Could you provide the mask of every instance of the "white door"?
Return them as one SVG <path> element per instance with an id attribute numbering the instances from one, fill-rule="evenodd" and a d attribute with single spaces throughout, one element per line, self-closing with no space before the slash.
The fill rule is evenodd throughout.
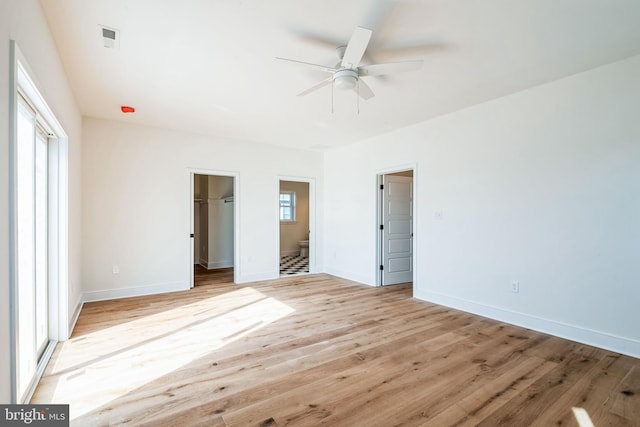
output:
<path id="1" fill-rule="evenodd" d="M 383 175 L 382 194 L 382 258 L 381 262 L 382 276 L 382 285 L 389 285 L 409 282 L 413 281 L 413 255 L 412 251 L 413 223 L 412 215 L 413 211 L 413 177 Z"/>
<path id="2" fill-rule="evenodd" d="M 48 135 L 39 125 L 37 113 L 21 98 L 18 102 L 18 119 L 16 153 L 16 249 L 17 267 L 16 271 L 17 293 L 17 335 L 18 339 L 17 370 L 18 396 L 20 403 L 34 380 L 39 361 L 49 342 L 49 286 L 48 282 L 49 268 L 48 239 Z"/>

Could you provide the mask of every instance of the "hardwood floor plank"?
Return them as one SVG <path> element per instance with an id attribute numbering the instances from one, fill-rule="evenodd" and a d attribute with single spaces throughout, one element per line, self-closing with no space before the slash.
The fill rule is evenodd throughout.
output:
<path id="1" fill-rule="evenodd" d="M 272 395 L 282 396 L 282 402 L 278 401 L 276 405 L 290 405 L 288 393 L 294 390 L 294 394 L 301 393 L 300 387 L 306 387 L 310 384 L 319 390 L 326 390 L 327 385 L 318 386 L 317 381 L 329 381 L 341 385 L 348 380 L 352 381 L 367 372 L 362 369 L 363 362 L 380 356 L 381 352 L 393 348 L 393 344 L 414 344 L 419 337 L 429 338 L 422 332 L 418 332 L 400 339 L 395 343 L 388 343 L 381 348 L 380 345 L 355 347 L 347 352 L 340 352 L 338 358 L 316 353 L 309 354 L 309 360 L 300 361 L 296 360 L 286 361 L 280 365 L 255 372 L 247 372 L 247 380 L 257 382 L 257 386 L 245 390 L 239 395 L 235 395 L 231 392 L 237 388 L 232 385 L 227 385 L 225 390 L 229 393 L 224 401 L 225 406 L 219 408 L 229 412 L 228 408 L 232 408 L 253 405 L 268 400 L 273 404 Z M 259 421 L 252 418 L 257 411 L 256 406 L 249 408 L 250 415 L 236 414 L 235 418 L 224 417 L 230 425 L 240 425 Z M 271 416 L 270 410 L 267 411 L 263 418 Z M 328 373 L 332 373 L 332 377 L 328 379 Z M 367 370 L 373 367 L 367 364 Z M 219 405 L 217 400 L 213 405 Z M 430 329 L 425 326 L 425 330 Z M 237 418 L 241 416 L 246 418 Z"/>
<path id="2" fill-rule="evenodd" d="M 461 352 L 456 350 L 452 352 L 447 351 L 444 355 L 438 353 L 436 359 L 423 362 L 413 362 L 414 367 L 411 375 L 399 375 L 400 380 L 391 380 L 377 391 L 375 396 L 369 399 L 376 406 L 389 405 L 395 408 L 398 414 L 392 413 L 380 415 L 373 415 L 369 418 L 354 414 L 358 418 L 358 422 L 382 423 L 384 425 L 421 425 L 476 389 L 484 382 L 499 374 L 502 369 L 508 369 L 510 363 L 515 366 L 521 358 L 520 353 L 516 347 L 504 343 L 510 332 L 498 325 L 487 330 L 488 334 L 478 333 L 486 336 L 482 343 Z M 488 347 L 494 349 L 490 354 L 486 351 Z M 518 341 L 517 345 L 524 346 L 524 341 Z M 435 388 L 439 393 L 432 393 Z M 477 381 L 480 377 L 484 381 Z"/>
<path id="3" fill-rule="evenodd" d="M 634 421 L 640 420 L 640 365 L 634 364 L 628 371 L 620 383 L 614 388 L 612 395 L 610 412 L 619 416 L 627 420 Z"/>
<path id="4" fill-rule="evenodd" d="M 448 371 L 450 363 L 446 360 L 449 353 L 458 353 L 462 350 L 466 350 L 466 345 L 462 346 L 451 341 L 453 337 L 443 341 L 439 336 L 435 339 L 413 344 L 412 349 L 418 352 L 414 354 L 405 352 L 401 354 L 396 353 L 396 348 L 406 349 L 406 343 L 395 343 L 377 354 L 360 354 L 363 359 L 369 358 L 377 360 L 377 355 L 384 354 L 388 358 L 380 371 L 380 376 L 370 375 L 364 380 L 368 381 L 357 388 L 368 390 L 359 397 L 350 397 L 348 402 L 343 401 L 334 407 L 325 407 L 315 406 L 316 410 L 323 410 L 324 416 L 333 415 L 322 423 L 334 424 L 339 418 L 346 426 L 356 421 L 351 421 L 348 415 L 352 413 L 355 418 L 360 418 L 359 422 L 364 422 L 369 420 L 362 420 L 362 409 L 368 406 L 376 406 L 373 395 L 378 395 L 386 390 L 397 386 L 393 383 L 396 377 L 404 378 L 407 372 L 412 373 L 412 381 L 418 382 L 419 377 L 415 375 L 421 362 L 412 362 L 430 351 L 435 353 L 430 357 L 434 362 L 431 366 L 431 373 L 426 369 L 422 370 L 429 376 L 436 375 L 441 376 L 436 364 L 442 366 L 441 370 Z M 294 419 L 299 422 L 302 414 L 287 415 L 281 415 L 285 420 Z M 303 404 L 299 406 L 304 414 L 309 412 Z M 342 377 L 349 377 L 350 372 L 345 372 Z M 393 407 L 394 402 L 386 402 Z M 437 345 L 438 341 L 442 342 L 442 345 Z M 494 338 L 498 341 L 503 338 Z M 341 387 L 347 388 L 348 384 Z"/>
<path id="5" fill-rule="evenodd" d="M 620 383 L 620 379 L 630 370 L 626 360 L 616 355 L 607 355 L 598 362 L 594 367 L 575 383 L 576 384 L 550 406 L 538 417 L 533 425 L 537 426 L 554 425 L 571 425 L 576 423 L 576 417 L 572 409 L 587 406 L 594 409 L 590 412 L 586 411 L 590 418 L 595 425 L 602 425 L 603 418 L 611 418 L 610 413 L 603 417 L 603 411 L 609 411 L 611 405 L 607 402 L 614 402 L 611 398 L 615 391 L 616 386 Z M 616 424 L 621 426 L 628 425 L 628 421 L 621 418 L 617 420 Z"/>
<path id="6" fill-rule="evenodd" d="M 504 372 L 497 376 L 494 380 L 484 384 L 463 398 L 457 401 L 429 420 L 424 426 L 471 426 L 477 424 L 526 388 L 556 366 L 556 363 L 547 361 L 534 356 L 517 360 L 512 364 L 505 365 Z"/>
<path id="7" fill-rule="evenodd" d="M 564 394 L 568 392 L 578 380 L 597 364 L 604 351 L 582 345 L 577 352 L 572 353 L 550 371 L 533 384 L 482 421 L 479 426 L 511 425 L 517 420 L 525 425 L 532 425 L 539 418 L 558 400 L 562 398 Z"/>
<path id="8" fill-rule="evenodd" d="M 33 398 L 33 403 L 70 403 L 72 425 L 217 426 L 407 426 L 576 424 L 568 406 L 580 404 L 599 425 L 639 425 L 638 384 L 639 360 L 411 298 L 412 284 L 373 288 L 324 274 L 295 276 L 245 285 L 233 285 L 233 269 L 214 272 L 196 268 L 196 287 L 190 291 L 85 304 L 71 339 L 58 345 Z"/>

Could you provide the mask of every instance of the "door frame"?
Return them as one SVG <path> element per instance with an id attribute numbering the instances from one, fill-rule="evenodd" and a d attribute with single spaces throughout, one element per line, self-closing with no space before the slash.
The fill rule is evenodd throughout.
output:
<path id="1" fill-rule="evenodd" d="M 240 266 L 239 259 L 240 261 L 240 223 L 239 219 L 240 205 L 240 177 L 238 172 L 234 172 L 218 170 L 198 168 L 187 168 L 188 184 L 188 194 L 187 201 L 189 217 L 187 223 L 187 239 L 189 247 L 189 272 L 188 270 L 189 289 L 194 288 L 194 261 L 193 238 L 191 236 L 194 232 L 194 175 L 223 176 L 234 178 L 233 190 L 234 204 L 234 224 L 233 228 L 234 238 L 234 284 L 239 282 L 239 277 L 241 277 Z"/>
<path id="2" fill-rule="evenodd" d="M 8 202 L 9 232 L 9 325 L 10 403 L 24 403 L 29 402 L 58 341 L 64 341 L 68 339 L 73 325 L 77 319 L 82 304 L 79 299 L 71 319 L 69 313 L 69 184 L 68 179 L 69 159 L 69 143 L 67 134 L 32 79 L 33 73 L 27 61 L 14 40 L 10 40 L 9 101 L 9 153 L 8 164 L 9 198 Z M 35 376 L 25 396 L 18 396 L 19 340 L 18 320 L 17 233 L 17 190 L 16 175 L 18 94 L 19 90 L 23 92 L 56 136 L 48 140 L 48 285 L 49 295 L 48 299 L 49 343 L 37 366 Z"/>
<path id="3" fill-rule="evenodd" d="M 413 221 L 412 228 L 413 235 L 412 242 L 412 267 L 413 275 L 412 279 L 413 287 L 413 294 L 415 294 L 418 265 L 416 261 L 417 257 L 417 250 L 416 237 L 418 234 L 418 205 L 416 197 L 417 191 L 417 165 L 416 163 L 379 170 L 376 175 L 376 183 L 375 187 L 376 199 L 376 225 L 375 229 L 376 237 L 375 268 L 376 286 L 383 287 L 383 275 L 380 267 L 383 257 L 383 251 L 384 247 L 380 225 L 382 221 L 383 199 L 380 187 L 383 181 L 383 176 L 402 172 L 413 171 L 412 200 L 413 207 L 412 212 Z"/>
<path id="4" fill-rule="evenodd" d="M 277 193 L 274 198 L 275 202 L 275 219 L 277 222 L 277 235 L 275 241 L 275 261 L 277 276 L 278 278 L 280 275 L 280 207 L 279 203 L 280 187 L 280 181 L 301 182 L 308 183 L 309 187 L 309 274 L 317 273 L 316 268 L 316 259 L 317 255 L 316 247 L 317 239 L 315 238 L 316 232 L 316 189 L 315 178 L 307 177 L 277 175 L 276 188 Z"/>

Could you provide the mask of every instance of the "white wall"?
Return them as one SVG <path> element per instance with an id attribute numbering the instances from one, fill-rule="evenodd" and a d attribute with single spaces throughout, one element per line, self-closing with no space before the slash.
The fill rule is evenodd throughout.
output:
<path id="1" fill-rule="evenodd" d="M 0 402 L 9 402 L 10 392 L 9 344 L 9 246 L 8 233 L 9 229 L 7 204 L 9 187 L 8 180 L 9 148 L 7 135 L 9 134 L 8 112 L 9 86 L 8 74 L 9 66 L 9 40 L 15 40 L 30 66 L 31 76 L 47 103 L 65 130 L 69 138 L 69 266 L 69 304 L 71 314 L 80 294 L 80 277 L 81 181 L 81 118 L 39 3 L 35 0 L 3 0 L 0 4 L 0 74 L 0 136 L 0 199 L 4 208 L 0 210 L 0 314 L 0 348 L 4 348 L 0 353 Z"/>
<path id="2" fill-rule="evenodd" d="M 207 256 L 203 265 L 208 269 L 219 268 L 226 268 L 234 266 L 234 202 L 227 202 L 223 199 L 209 199 L 207 203 L 203 203 L 203 207 L 207 209 L 207 222 L 208 228 L 206 252 Z"/>
<path id="3" fill-rule="evenodd" d="M 277 175 L 312 176 L 321 184 L 323 180 L 323 156 L 312 153 L 238 141 L 220 140 L 202 136 L 110 121 L 84 118 L 83 175 L 84 186 L 83 213 L 83 280 L 85 295 L 89 300 L 175 289 L 186 289 L 189 277 L 189 191 L 188 172 L 190 168 L 213 174 L 221 172 L 237 173 L 239 190 L 235 197 L 234 207 L 239 210 L 239 259 L 234 260 L 240 282 L 278 277 L 278 196 Z M 119 265 L 119 274 L 112 274 L 113 264 Z"/>
<path id="4" fill-rule="evenodd" d="M 325 158 L 326 201 L 325 206 L 326 271 L 369 284 L 375 284 L 375 173 L 399 166 L 416 164 L 416 275 L 414 296 L 640 357 L 640 258 L 640 181 L 638 173 L 640 162 L 640 55 L 618 62 L 477 106 L 328 153 Z M 510 282 L 519 281 L 520 293 L 511 293 Z M 434 214 L 442 211 L 441 220 Z"/>
<path id="5" fill-rule="evenodd" d="M 227 176 L 217 176 L 208 176 L 208 199 L 222 199 L 233 196 L 233 177 Z"/>

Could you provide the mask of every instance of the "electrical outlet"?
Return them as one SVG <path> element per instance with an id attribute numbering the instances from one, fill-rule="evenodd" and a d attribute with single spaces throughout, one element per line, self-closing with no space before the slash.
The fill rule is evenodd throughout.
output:
<path id="1" fill-rule="evenodd" d="M 519 291 L 519 282 L 517 281 L 512 281 L 511 284 L 511 289 L 513 293 L 518 293 Z"/>
<path id="2" fill-rule="evenodd" d="M 113 265 L 113 266 L 112 270 L 113 274 L 119 274 L 119 266 L 117 265 Z"/>

